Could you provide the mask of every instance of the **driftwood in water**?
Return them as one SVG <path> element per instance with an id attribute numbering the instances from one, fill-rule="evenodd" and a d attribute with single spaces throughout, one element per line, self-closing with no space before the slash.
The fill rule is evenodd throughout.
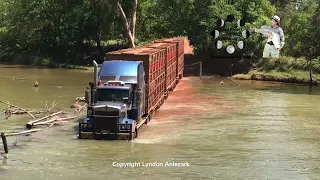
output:
<path id="1" fill-rule="evenodd" d="M 20 132 L 9 133 L 5 133 L 5 136 L 8 136 L 6 137 L 10 136 L 14 136 L 28 134 L 40 131 L 43 129 L 31 129 L 33 130 L 28 130 Z"/>
<path id="2" fill-rule="evenodd" d="M 58 101 L 57 103 L 55 99 L 52 103 L 51 107 L 49 109 L 48 103 L 46 100 L 44 105 L 41 101 L 41 103 L 42 103 L 44 108 L 47 112 L 51 112 L 55 107 L 58 103 Z"/>
<path id="3" fill-rule="evenodd" d="M 35 126 L 40 125 L 50 125 L 51 128 L 54 124 L 59 124 L 67 122 L 64 120 L 68 120 L 76 118 L 78 116 L 73 116 L 71 117 L 59 118 L 55 118 L 47 121 L 34 123 L 33 125 Z"/>
<path id="4" fill-rule="evenodd" d="M 18 106 L 10 104 L 10 103 L 0 100 L 0 102 L 5 104 L 9 106 L 10 107 L 18 108 L 19 109 L 24 112 L 28 113 L 34 120 L 36 118 L 30 113 L 31 112 L 27 110 Z M 10 118 L 10 115 L 9 116 Z"/>
<path id="5" fill-rule="evenodd" d="M 34 124 L 35 123 L 36 123 L 49 118 L 59 114 L 63 113 L 63 111 L 58 111 L 60 112 L 53 113 L 49 115 L 39 119 L 32 121 L 28 122 L 26 125 L 27 129 L 31 129 Z"/>
<path id="6" fill-rule="evenodd" d="M 84 104 L 82 107 L 80 104 L 74 103 L 76 104 L 73 104 L 69 107 L 72 108 L 76 111 L 74 112 L 80 113 L 83 108 L 87 106 L 87 104 Z"/>
<path id="7" fill-rule="evenodd" d="M 14 77 L 5 76 L 1 76 L 0 78 L 5 79 L 19 80 L 27 80 L 27 78 L 20 78 L 16 77 L 12 76 Z"/>
<path id="8" fill-rule="evenodd" d="M 1 136 L 2 142 L 4 149 L 5 152 L 0 154 L 3 155 L 3 156 L 6 160 L 8 158 L 7 155 L 9 151 L 8 150 L 8 146 L 6 137 L 11 136 L 15 136 L 29 134 L 35 132 L 41 131 L 43 129 L 32 129 L 34 130 L 30 130 L 19 132 L 5 133 L 1 132 Z"/>
<path id="9" fill-rule="evenodd" d="M 85 97 L 76 97 L 76 100 L 79 101 L 85 101 Z"/>

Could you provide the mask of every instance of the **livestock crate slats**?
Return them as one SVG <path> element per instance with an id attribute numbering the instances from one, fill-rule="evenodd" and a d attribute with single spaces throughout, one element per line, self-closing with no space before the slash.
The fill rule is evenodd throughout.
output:
<path id="1" fill-rule="evenodd" d="M 184 61 L 184 44 L 185 38 L 169 38 L 165 39 L 161 39 L 154 42 L 159 43 L 172 43 L 176 44 L 178 50 L 177 53 L 177 65 L 176 63 L 177 75 L 176 73 L 177 78 L 181 78 L 183 77 Z"/>
<path id="2" fill-rule="evenodd" d="M 165 60 L 166 78 L 165 82 L 166 88 L 165 86 L 165 91 L 169 90 L 173 90 L 174 87 L 176 83 L 176 52 L 177 50 L 175 45 L 171 43 L 153 43 L 146 46 L 149 47 L 159 49 L 165 49 L 166 53 Z"/>

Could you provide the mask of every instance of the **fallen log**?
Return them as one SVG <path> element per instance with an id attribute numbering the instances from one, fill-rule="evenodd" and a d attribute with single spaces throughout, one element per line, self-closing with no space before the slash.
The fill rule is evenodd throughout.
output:
<path id="1" fill-rule="evenodd" d="M 29 129 L 31 129 L 35 122 L 36 123 L 46 119 L 59 114 L 63 113 L 63 111 L 58 111 L 60 112 L 53 113 L 49 115 L 39 119 L 32 121 L 31 121 L 26 124 L 26 128 Z"/>
<path id="2" fill-rule="evenodd" d="M 49 127 L 50 128 L 56 123 L 51 123 Z"/>
<path id="3" fill-rule="evenodd" d="M 34 126 L 41 125 L 50 125 L 56 121 L 63 121 L 73 119 L 77 117 L 78 116 L 73 116 L 71 117 L 61 118 L 57 118 L 50 120 L 42 122 L 35 123 L 33 124 Z"/>
<path id="4" fill-rule="evenodd" d="M 36 118 L 27 110 L 18 106 L 10 104 L 10 103 L 0 100 L 0 102 L 1 102 L 8 105 L 9 106 L 17 108 L 27 113 L 34 119 Z"/>
<path id="5" fill-rule="evenodd" d="M 51 123 L 49 127 L 50 128 L 54 125 L 64 125 L 68 123 L 68 121 L 58 121 Z M 48 123 L 48 125 L 49 125 L 49 124 Z"/>
<path id="6" fill-rule="evenodd" d="M 5 79 L 19 80 L 29 80 L 26 78 L 20 78 L 16 77 L 12 76 L 14 77 L 5 76 L 1 76 L 0 78 Z"/>
<path id="7" fill-rule="evenodd" d="M 26 114 L 27 112 L 26 111 L 18 110 L 13 110 L 9 108 L 4 109 L 4 112 L 7 112 L 11 114 L 17 114 L 21 115 L 22 114 Z M 30 110 L 30 112 L 28 109 L 28 112 L 37 114 L 41 114 L 45 112 L 43 111 L 34 111 Z"/>
<path id="8" fill-rule="evenodd" d="M 31 130 L 24 131 L 20 132 L 10 133 L 5 133 L 5 135 L 6 137 L 11 136 L 15 136 L 20 135 L 27 134 L 40 131 L 43 129 L 33 129 Z"/>

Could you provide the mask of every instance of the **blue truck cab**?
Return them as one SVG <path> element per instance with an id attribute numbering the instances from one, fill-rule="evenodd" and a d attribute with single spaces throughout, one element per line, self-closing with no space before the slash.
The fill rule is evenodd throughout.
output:
<path id="1" fill-rule="evenodd" d="M 79 123 L 79 139 L 114 140 L 133 140 L 138 137 L 138 130 L 142 125 L 147 123 L 151 118 L 145 111 L 145 85 L 143 63 L 142 61 L 135 61 L 114 60 L 110 61 L 105 61 L 101 66 L 99 72 L 97 63 L 94 60 L 94 83 L 89 83 L 91 92 L 90 99 L 87 109 L 87 115 L 82 122 Z"/>

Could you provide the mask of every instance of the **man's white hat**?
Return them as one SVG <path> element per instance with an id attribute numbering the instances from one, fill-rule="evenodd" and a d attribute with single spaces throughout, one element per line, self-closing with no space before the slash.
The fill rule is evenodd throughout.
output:
<path id="1" fill-rule="evenodd" d="M 277 21 L 279 24 L 280 20 L 280 17 L 276 15 L 275 15 L 271 18 Z"/>

